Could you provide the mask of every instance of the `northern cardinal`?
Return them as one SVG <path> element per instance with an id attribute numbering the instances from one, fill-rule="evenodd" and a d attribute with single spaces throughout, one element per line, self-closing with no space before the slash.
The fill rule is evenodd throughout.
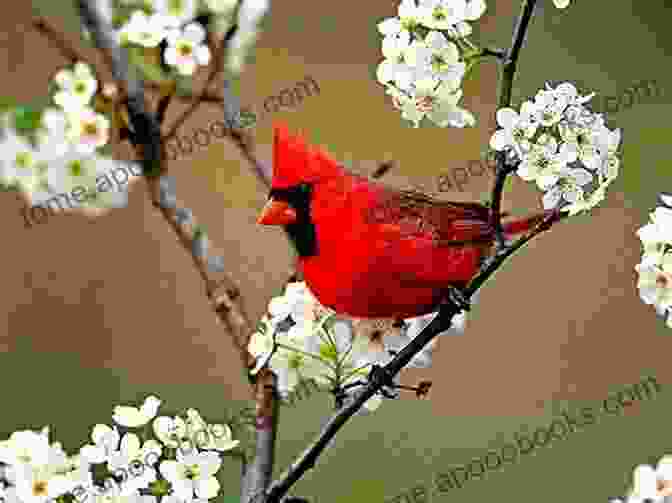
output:
<path id="1" fill-rule="evenodd" d="M 398 190 L 350 173 L 320 149 L 309 148 L 302 137 L 290 135 L 285 125 L 275 125 L 274 130 L 274 168 L 269 198 L 258 220 L 259 224 L 284 226 L 298 253 L 298 265 L 309 288 L 322 305 L 332 308 L 338 313 L 360 318 L 393 318 L 398 320 L 420 316 L 437 310 L 449 287 L 462 288 L 477 272 L 482 260 L 494 252 L 495 234 L 489 222 L 490 208 L 479 203 L 443 202 L 416 191 Z M 543 219 L 549 211 L 502 225 L 506 237 L 528 230 Z"/>

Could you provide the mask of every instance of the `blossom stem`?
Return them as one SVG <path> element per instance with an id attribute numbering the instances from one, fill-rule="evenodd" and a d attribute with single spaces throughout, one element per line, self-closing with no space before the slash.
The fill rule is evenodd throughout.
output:
<path id="1" fill-rule="evenodd" d="M 483 48 L 481 51 L 481 56 L 493 56 L 501 60 L 503 60 L 506 54 L 505 51 L 497 49 Z"/>
<path id="2" fill-rule="evenodd" d="M 307 352 L 301 350 L 288 345 L 283 344 L 281 343 L 277 343 L 277 347 L 287 350 L 295 352 L 303 355 L 304 356 L 310 357 L 318 360 L 329 367 L 330 363 L 321 357 L 317 355 Z"/>

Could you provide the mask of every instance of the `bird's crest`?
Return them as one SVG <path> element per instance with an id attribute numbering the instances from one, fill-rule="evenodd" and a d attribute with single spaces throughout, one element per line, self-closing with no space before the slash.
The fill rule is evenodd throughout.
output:
<path id="1" fill-rule="evenodd" d="M 321 148 L 312 148 L 307 145 L 302 134 L 292 136 L 284 124 L 276 124 L 274 127 L 273 170 L 272 188 L 283 189 L 295 186 L 304 183 L 313 183 L 344 174 L 343 167 L 336 161 L 330 157 Z"/>

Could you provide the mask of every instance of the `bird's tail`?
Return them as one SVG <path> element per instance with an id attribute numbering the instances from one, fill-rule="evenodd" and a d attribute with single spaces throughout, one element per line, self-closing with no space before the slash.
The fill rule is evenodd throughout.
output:
<path id="1" fill-rule="evenodd" d="M 504 233 L 507 237 L 528 231 L 537 225 L 547 217 L 554 213 L 554 210 L 546 210 L 544 212 L 503 224 L 502 226 Z M 502 216 L 506 216 L 506 213 L 502 213 Z"/>

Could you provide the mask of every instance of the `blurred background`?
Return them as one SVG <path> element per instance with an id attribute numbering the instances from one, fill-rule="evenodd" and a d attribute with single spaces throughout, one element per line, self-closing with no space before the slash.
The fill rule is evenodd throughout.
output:
<path id="1" fill-rule="evenodd" d="M 663 388 L 657 396 L 535 452 L 458 490 L 432 495 L 432 501 L 448 501 L 454 494 L 469 503 L 491 498 L 521 501 L 603 500 L 626 491 L 635 466 L 672 452 L 672 438 L 669 433 L 672 333 L 638 297 L 634 267 L 641 255 L 636 229 L 645 224 L 659 190 L 672 190 L 670 148 L 670 5 L 666 0 L 573 1 L 568 10 L 557 10 L 550 0 L 540 0 L 519 61 L 512 102 L 517 105 L 550 81 L 574 81 L 583 93 L 618 97 L 637 81 L 657 82 L 658 96 L 631 104 L 628 97 L 608 117 L 610 126 L 623 129 L 624 157 L 621 174 L 598 209 L 563 223 L 519 252 L 483 290 L 463 336 L 441 339 L 431 369 L 404 371 L 403 381 L 411 385 L 424 378 L 435 382 L 428 399 L 387 402 L 372 416 L 354 418 L 293 492 L 320 503 L 387 501 L 419 484 L 429 488 L 434 475 L 513 440 L 515 432 L 546 426 L 562 410 L 598 405 L 606 397 L 653 374 Z M 244 404 L 249 394 L 237 357 L 208 303 L 200 277 L 172 231 L 148 203 L 142 180 L 133 187 L 128 207 L 94 220 L 81 216 L 57 216 L 31 228 L 24 228 L 21 200 L 15 194 L 0 193 L 3 233 L 0 318 L 0 381 L 5 390 L 0 413 L 0 437 L 19 429 L 49 426 L 68 451 L 85 443 L 94 423 L 110 423 L 113 405 L 139 402 L 149 393 L 158 395 L 170 411 L 196 406 L 212 422 Z M 376 23 L 397 13 L 398 1 L 329 2 L 273 2 L 261 40 L 240 81 L 242 104 L 263 111 L 263 102 L 309 75 L 317 81 L 321 92 L 296 107 L 262 115 L 254 130 L 259 157 L 271 161 L 272 120 L 283 120 L 360 173 L 372 173 L 379 161 L 394 159 L 398 164 L 383 180 L 399 187 L 411 186 L 454 200 L 477 199 L 491 187 L 491 174 L 470 178 L 461 191 L 438 192 L 437 178 L 481 155 L 493 130 L 499 76 L 494 62 L 482 64 L 465 85 L 463 104 L 478 117 L 474 129 L 409 128 L 374 77 L 382 57 Z M 293 262 L 283 231 L 254 224 L 267 195 L 233 144 L 221 139 L 169 164 L 170 173 L 177 178 L 177 194 L 205 226 L 214 245 L 222 251 L 229 274 L 239 283 L 252 319 L 259 319 L 271 297 L 280 294 Z M 72 2 L 60 0 L 4 4 L 0 25 L 0 94 L 28 102 L 46 95 L 48 82 L 66 62 L 58 50 L 29 26 L 38 12 L 75 43 L 79 26 Z M 282 411 L 276 466 L 279 474 L 317 433 L 331 411 L 327 395 L 316 395 Z M 480 45 L 507 47 L 521 1 L 491 0 L 472 37 Z M 515 178 L 503 208 L 526 212 L 542 207 L 535 186 Z M 179 130 L 184 134 L 222 118 L 219 108 L 203 105 Z M 239 466 L 227 460 L 221 498 L 239 494 Z M 82 49 L 92 63 L 102 61 L 96 51 Z M 168 123 L 182 110 L 177 105 L 169 110 Z"/>

